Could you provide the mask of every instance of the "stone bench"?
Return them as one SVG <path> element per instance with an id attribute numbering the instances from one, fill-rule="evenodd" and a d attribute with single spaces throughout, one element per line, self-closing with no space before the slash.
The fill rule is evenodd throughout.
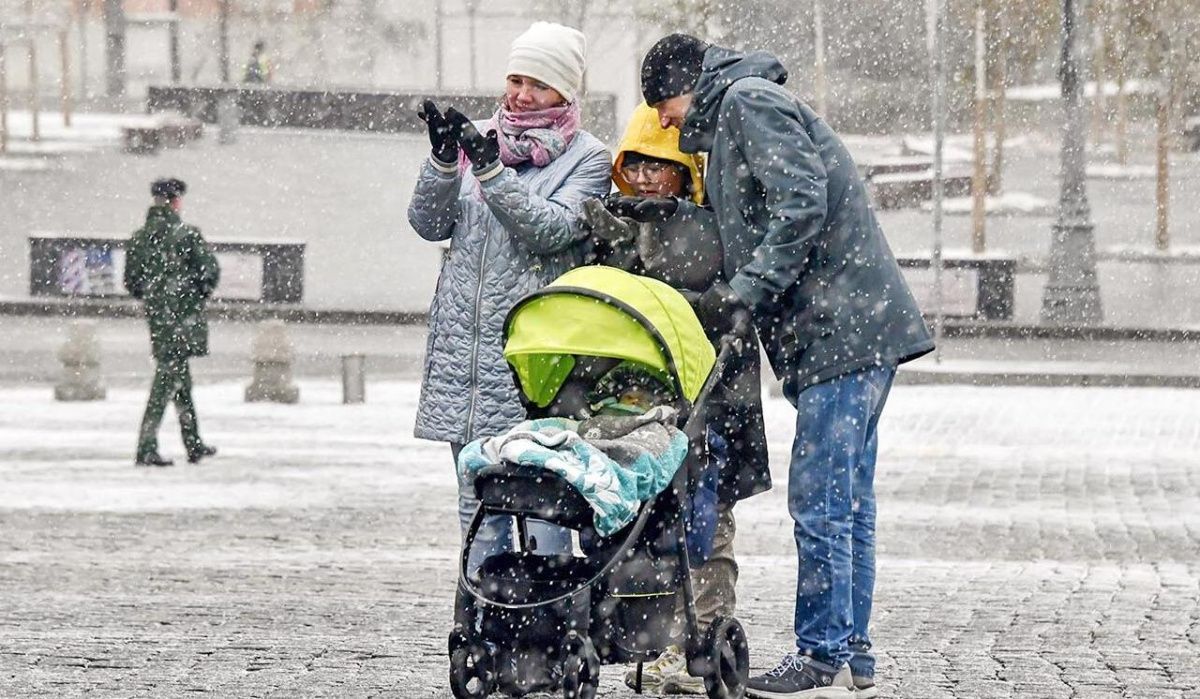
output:
<path id="1" fill-rule="evenodd" d="M 902 154 L 877 157 L 859 164 L 859 171 L 866 182 L 873 201 L 879 209 L 894 209 L 916 207 L 932 199 L 933 187 L 933 157 L 916 151 Z M 947 159 L 943 165 L 943 179 L 946 197 L 958 197 L 967 196 L 971 193 L 972 173 L 970 163 L 957 159 Z"/>
<path id="2" fill-rule="evenodd" d="M 168 113 L 141 117 L 127 121 L 121 127 L 123 138 L 124 151 L 133 154 L 155 154 L 162 148 L 176 148 L 184 146 L 189 142 L 201 138 L 203 134 L 203 122 L 197 119 L 177 114 Z"/>
<path id="3" fill-rule="evenodd" d="M 152 154 L 157 153 L 162 144 L 161 130 L 155 126 L 145 125 L 138 125 L 134 126 L 122 126 L 123 142 L 123 149 L 126 153 L 135 154 Z"/>
<path id="4" fill-rule="evenodd" d="M 1013 319 L 1015 284 L 1017 262 L 1015 257 L 1004 253 L 988 253 L 977 255 L 965 253 L 949 253 L 943 257 L 943 314 L 949 317 L 971 318 L 983 320 L 1007 321 Z M 898 256 L 897 260 L 924 314 L 931 315 L 935 312 L 933 287 L 934 273 L 929 256 Z"/>
<path id="5" fill-rule="evenodd" d="M 934 178 L 932 168 L 912 171 L 893 171 L 875 175 L 867 178 L 867 185 L 873 201 L 878 208 L 883 210 L 916 207 L 933 198 L 933 182 Z M 973 177 L 957 168 L 943 173 L 944 196 L 948 198 L 970 196 Z"/>
<path id="6" fill-rule="evenodd" d="M 36 232 L 28 237 L 29 253 L 30 295 L 36 297 L 100 298 L 114 299 L 127 298 L 123 283 L 126 237 L 98 235 L 70 232 Z M 305 243 L 299 241 L 244 239 L 209 237 L 207 241 L 215 253 L 222 268 L 221 280 L 213 299 L 241 302 L 286 304 L 297 304 L 303 300 Z"/>

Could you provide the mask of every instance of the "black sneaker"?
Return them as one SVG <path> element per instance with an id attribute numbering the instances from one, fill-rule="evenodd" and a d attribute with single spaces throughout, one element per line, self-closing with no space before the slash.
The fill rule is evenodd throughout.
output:
<path id="1" fill-rule="evenodd" d="M 785 655 L 778 666 L 764 674 L 750 678 L 747 684 L 747 696 L 759 699 L 855 699 L 855 690 L 848 665 L 844 665 L 839 669 L 796 653 Z"/>
<path id="2" fill-rule="evenodd" d="M 143 454 L 139 454 L 135 460 L 135 465 L 140 466 L 165 467 L 173 465 L 173 461 L 160 456 L 156 451 Z"/>
<path id="3" fill-rule="evenodd" d="M 213 456 L 217 454 L 217 448 L 212 446 L 201 444 L 196 450 L 189 453 L 187 458 L 189 463 L 197 463 L 203 458 Z"/>

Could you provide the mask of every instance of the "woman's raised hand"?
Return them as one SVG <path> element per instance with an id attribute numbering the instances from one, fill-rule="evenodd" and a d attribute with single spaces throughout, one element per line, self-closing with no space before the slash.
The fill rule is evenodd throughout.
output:
<path id="1" fill-rule="evenodd" d="M 445 112 L 445 117 L 451 124 L 458 138 L 458 144 L 467 155 L 477 172 L 488 169 L 500 160 L 500 150 L 498 138 L 495 131 L 490 131 L 485 135 L 480 133 L 467 117 L 451 107 Z"/>
<path id="2" fill-rule="evenodd" d="M 438 108 L 434 102 L 426 99 L 418 113 L 418 117 L 426 124 L 429 134 L 433 155 L 438 161 L 447 164 L 452 164 L 457 161 L 459 148 L 456 128 Z"/>

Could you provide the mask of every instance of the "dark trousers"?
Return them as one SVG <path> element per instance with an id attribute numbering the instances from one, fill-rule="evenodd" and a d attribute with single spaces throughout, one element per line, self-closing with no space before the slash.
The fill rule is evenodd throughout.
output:
<path id="1" fill-rule="evenodd" d="M 157 360 L 155 374 L 148 401 L 141 425 L 138 443 L 138 455 L 142 456 L 158 451 L 157 435 L 168 400 L 174 403 L 179 421 L 184 445 L 189 455 L 198 451 L 202 443 L 199 435 L 198 424 L 192 394 L 192 381 L 187 358 Z"/>

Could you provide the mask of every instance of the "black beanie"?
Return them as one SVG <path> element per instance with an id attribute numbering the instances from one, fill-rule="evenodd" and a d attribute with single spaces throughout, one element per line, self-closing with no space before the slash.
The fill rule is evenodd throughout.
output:
<path id="1" fill-rule="evenodd" d="M 710 45 L 695 37 L 680 33 L 674 33 L 660 39 L 646 54 L 641 66 L 641 89 L 646 102 L 653 105 L 666 99 L 688 93 L 693 89 L 701 73 L 704 55 Z"/>
<path id="2" fill-rule="evenodd" d="M 170 199 L 181 197 L 185 194 L 187 189 L 186 185 L 183 181 L 176 178 L 164 178 L 154 181 L 151 185 L 151 196 Z"/>

